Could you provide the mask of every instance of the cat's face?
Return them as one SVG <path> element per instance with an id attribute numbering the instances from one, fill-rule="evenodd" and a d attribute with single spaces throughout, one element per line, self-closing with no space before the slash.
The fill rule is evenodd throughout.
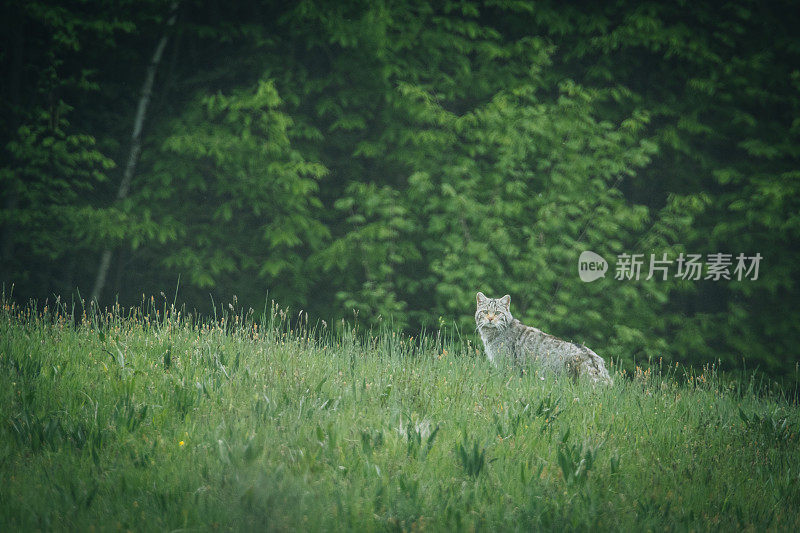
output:
<path id="1" fill-rule="evenodd" d="M 475 316 L 476 322 L 479 329 L 488 328 L 502 330 L 509 326 L 512 320 L 510 309 L 510 296 L 506 295 L 498 299 L 487 298 L 482 292 L 478 292 L 476 297 L 477 301 L 477 308 Z"/>

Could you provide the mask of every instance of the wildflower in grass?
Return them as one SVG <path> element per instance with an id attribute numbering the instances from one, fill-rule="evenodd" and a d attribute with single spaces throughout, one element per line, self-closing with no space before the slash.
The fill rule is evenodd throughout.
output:
<path id="1" fill-rule="evenodd" d="M 182 439 L 179 443 L 179 447 L 183 447 L 185 444 L 185 443 Z"/>

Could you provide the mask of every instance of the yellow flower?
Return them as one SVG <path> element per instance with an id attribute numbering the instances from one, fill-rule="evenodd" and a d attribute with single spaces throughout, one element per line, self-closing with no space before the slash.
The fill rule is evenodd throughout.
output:
<path id="1" fill-rule="evenodd" d="M 180 441 L 179 443 L 179 447 L 180 445 L 181 447 L 185 445 L 185 442 L 184 441 Z"/>

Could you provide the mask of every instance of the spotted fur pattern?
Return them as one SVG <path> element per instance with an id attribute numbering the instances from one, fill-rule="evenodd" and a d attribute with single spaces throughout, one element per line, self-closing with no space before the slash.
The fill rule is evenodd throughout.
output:
<path id="1" fill-rule="evenodd" d="M 495 364 L 507 364 L 519 368 L 531 367 L 542 375 L 551 374 L 557 375 L 565 374 L 575 380 L 584 376 L 594 383 L 613 384 L 603 359 L 589 348 L 571 343 L 545 333 L 536 328 L 524 325 L 510 314 L 510 296 L 506 295 L 498 299 L 487 298 L 481 291 L 477 295 L 476 325 L 484 345 L 486 356 Z"/>

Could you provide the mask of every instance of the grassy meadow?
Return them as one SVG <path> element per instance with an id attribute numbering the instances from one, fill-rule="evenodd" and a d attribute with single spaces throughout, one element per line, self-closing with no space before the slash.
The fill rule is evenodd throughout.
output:
<path id="1" fill-rule="evenodd" d="M 760 381 L 731 381 L 710 366 L 699 372 L 655 363 L 630 375 L 616 372 L 613 388 L 554 381 L 491 366 L 469 340 L 442 332 L 407 338 L 387 330 L 374 333 L 343 324 L 306 324 L 306 315 L 271 308 L 257 321 L 226 306 L 227 312 L 203 321 L 151 300 L 140 308 L 95 314 L 70 306 L 20 308 L 3 301 L 0 325 L 0 531 L 62 530 L 313 530 L 406 531 L 537 530 L 800 530 L 800 412 L 796 404 Z"/>

